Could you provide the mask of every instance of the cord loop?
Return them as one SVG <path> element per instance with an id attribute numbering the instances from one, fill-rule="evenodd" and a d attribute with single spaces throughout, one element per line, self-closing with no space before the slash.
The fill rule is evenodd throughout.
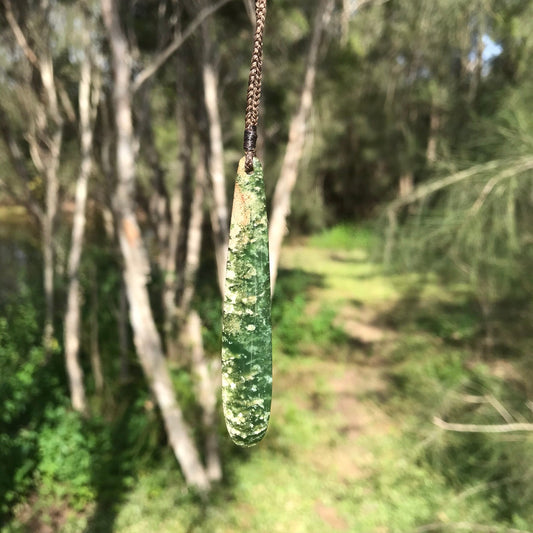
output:
<path id="1" fill-rule="evenodd" d="M 248 84 L 246 111 L 245 119 L 244 150 L 246 155 L 245 166 L 246 173 L 253 172 L 253 158 L 255 154 L 257 135 L 258 111 L 261 93 L 263 54 L 263 38 L 266 15 L 266 8 L 267 0 L 256 0 L 255 6 L 256 12 L 256 25 L 254 39 L 254 44 Z"/>

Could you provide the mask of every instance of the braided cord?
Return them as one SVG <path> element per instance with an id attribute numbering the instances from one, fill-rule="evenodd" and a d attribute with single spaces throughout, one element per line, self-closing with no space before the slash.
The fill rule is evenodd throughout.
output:
<path id="1" fill-rule="evenodd" d="M 267 0 L 256 0 L 255 4 L 256 18 L 256 25 L 254 39 L 254 44 L 248 84 L 247 99 L 245 121 L 244 144 L 244 150 L 246 155 L 245 164 L 245 169 L 247 173 L 253 172 L 253 158 L 255 154 L 257 135 L 258 111 L 261 94 L 262 71 L 263 57 L 263 38 L 266 14 Z"/>

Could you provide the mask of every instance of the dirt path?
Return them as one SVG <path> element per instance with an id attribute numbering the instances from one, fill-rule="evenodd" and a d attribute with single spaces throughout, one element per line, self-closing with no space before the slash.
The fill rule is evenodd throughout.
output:
<path id="1" fill-rule="evenodd" d="M 312 315 L 319 312 L 326 303 L 338 309 L 333 325 L 340 328 L 347 334 L 348 342 L 341 354 L 333 354 L 327 358 L 323 357 L 297 370 L 293 369 L 286 379 L 298 383 L 298 389 L 306 391 L 306 395 L 298 399 L 302 408 L 313 410 L 322 420 L 327 420 L 335 436 L 315 447 L 306 459 L 319 472 L 327 472 L 341 483 L 348 486 L 366 477 L 375 458 L 365 443 L 365 438 L 387 433 L 394 426 L 380 405 L 380 399 L 385 396 L 387 384 L 384 354 L 395 336 L 394 332 L 379 325 L 379 313 L 386 303 L 382 298 L 375 298 L 376 294 L 382 294 L 381 280 L 370 280 L 364 291 L 359 289 L 362 266 L 352 259 L 355 255 L 345 254 L 340 260 L 337 253 L 334 258 L 326 251 L 294 247 L 286 251 L 283 264 L 285 268 L 301 269 L 315 276 L 321 276 L 323 282 L 310 290 L 306 313 Z M 332 531 L 347 531 L 348 527 L 333 505 L 317 500 L 315 506 L 316 513 Z"/>

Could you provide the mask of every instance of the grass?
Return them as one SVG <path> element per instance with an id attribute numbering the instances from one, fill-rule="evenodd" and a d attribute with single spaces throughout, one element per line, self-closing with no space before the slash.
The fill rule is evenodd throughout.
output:
<path id="1" fill-rule="evenodd" d="M 516 389 L 506 388 L 505 380 L 494 374 L 492 361 L 480 360 L 475 351 L 478 320 L 465 288 L 446 289 L 434 283 L 418 286 L 413 276 L 389 276 L 368 258 L 372 236 L 365 230 L 341 227 L 284 250 L 274 307 L 274 392 L 271 425 L 264 441 L 252 450 L 235 450 L 221 431 L 226 479 L 206 504 L 187 491 L 173 457 L 166 448 L 160 459 L 136 470 L 116 506 L 102 511 L 97 521 L 90 522 L 91 506 L 84 515 L 73 515 L 62 531 L 137 533 L 153 531 L 164 533 L 286 533 L 317 533 L 341 531 L 363 533 L 448 532 L 532 530 L 531 453 L 531 439 L 508 441 L 488 436 L 444 434 L 430 423 L 433 413 L 470 421 L 476 415 L 491 421 L 492 411 L 457 408 L 459 394 L 483 394 L 495 390 L 516 401 Z M 381 341 L 362 341 L 356 326 L 349 326 L 346 317 L 354 324 L 371 326 L 382 333 Z M 6 532 L 27 531 L 14 526 Z"/>
<path id="2" fill-rule="evenodd" d="M 309 240 L 309 245 L 314 248 L 325 249 L 339 251 L 350 251 L 357 250 L 370 251 L 376 244 L 375 231 L 369 226 L 358 226 L 351 224 L 339 224 L 312 236 Z"/>

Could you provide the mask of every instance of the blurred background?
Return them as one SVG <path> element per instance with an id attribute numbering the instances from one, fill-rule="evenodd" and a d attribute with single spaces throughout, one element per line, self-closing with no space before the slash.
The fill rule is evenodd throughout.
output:
<path id="1" fill-rule="evenodd" d="M 264 441 L 252 449 L 235 448 L 226 433 L 220 405 L 221 296 L 234 175 L 242 152 L 245 100 L 255 20 L 253 0 L 1 0 L 0 31 L 0 530 L 7 532 L 135 533 L 140 532 L 407 532 L 524 533 L 533 531 L 533 24 L 531 0 L 277 0 L 268 3 L 258 155 L 263 161 L 272 240 L 274 384 L 271 425 Z"/>

